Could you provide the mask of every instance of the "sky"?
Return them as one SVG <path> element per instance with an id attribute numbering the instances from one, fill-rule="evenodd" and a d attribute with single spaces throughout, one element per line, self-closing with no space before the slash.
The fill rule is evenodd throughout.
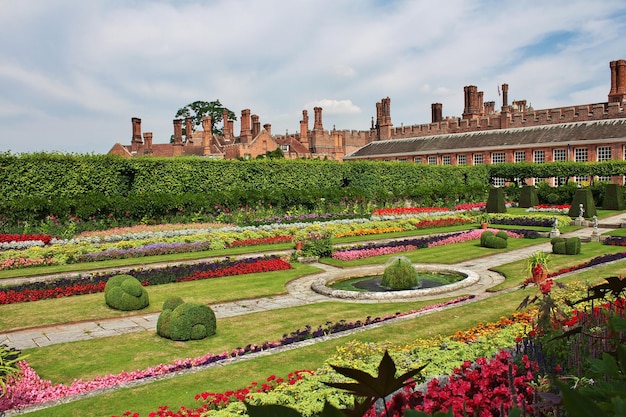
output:
<path id="1" fill-rule="evenodd" d="M 177 110 L 194 101 L 219 101 L 239 117 L 244 108 L 259 116 L 261 124 L 272 124 L 272 134 L 298 133 L 303 109 L 309 111 L 309 128 L 313 128 L 313 107 L 321 106 L 324 129 L 368 130 L 380 99 L 390 97 L 392 124 L 397 127 L 431 122 L 431 103 L 443 103 L 443 116 L 460 116 L 463 111 L 463 86 L 476 85 L 486 101 L 496 101 L 496 110 L 502 105 L 497 86 L 509 83 L 509 101 L 525 99 L 536 109 L 592 103 L 606 102 L 610 86 L 609 61 L 626 58 L 626 0 L 509 1 L 505 0 L 313 0 L 0 0 L 0 153 L 54 152 L 80 154 L 105 154 L 118 142 L 129 146 L 132 136 L 131 117 L 142 118 L 142 132 L 153 132 L 153 143 L 169 143 Z"/>

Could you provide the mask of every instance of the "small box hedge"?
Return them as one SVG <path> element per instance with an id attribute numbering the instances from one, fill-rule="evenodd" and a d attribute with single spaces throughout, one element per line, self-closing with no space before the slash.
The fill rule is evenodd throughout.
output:
<path id="1" fill-rule="evenodd" d="M 496 234 L 490 231 L 486 231 L 481 234 L 480 243 L 482 247 L 497 249 L 502 249 L 507 247 L 508 243 L 507 238 L 508 240 L 508 236 L 505 231 L 500 231 Z"/>
<path id="2" fill-rule="evenodd" d="M 580 253 L 581 249 L 581 241 L 579 237 L 561 238 L 563 237 L 556 237 L 551 240 L 553 254 L 575 255 Z"/>
<path id="3" fill-rule="evenodd" d="M 166 299 L 163 305 L 163 309 L 157 321 L 157 334 L 162 337 L 177 341 L 198 340 L 214 335 L 216 332 L 216 318 L 212 309 L 208 306 L 203 304 L 190 302 L 184 302 L 180 297 L 174 296 Z"/>
<path id="4" fill-rule="evenodd" d="M 125 311 L 130 311 L 143 309 L 149 305 L 149 298 L 146 290 L 137 279 L 129 275 L 122 274 L 111 277 L 106 283 L 104 292 L 106 304 L 113 309 Z"/>

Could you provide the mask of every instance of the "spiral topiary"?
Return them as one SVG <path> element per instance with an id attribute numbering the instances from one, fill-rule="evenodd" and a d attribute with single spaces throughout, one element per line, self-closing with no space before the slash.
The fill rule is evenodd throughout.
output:
<path id="1" fill-rule="evenodd" d="M 186 303 L 179 297 L 174 296 L 166 299 L 163 306 L 163 310 L 158 319 L 157 324 L 157 333 L 162 337 L 178 341 L 199 340 L 216 334 L 216 318 L 212 309 L 208 306 L 203 304 L 190 302 Z"/>
<path id="2" fill-rule="evenodd" d="M 385 268 L 381 282 L 382 286 L 388 287 L 394 290 L 405 290 L 415 288 L 418 284 L 418 273 L 417 271 L 408 258 L 402 257 L 395 257 L 390 259 L 387 263 L 388 266 Z"/>
<path id="3" fill-rule="evenodd" d="M 113 309 L 125 311 L 139 310 L 149 306 L 149 298 L 146 290 L 137 279 L 129 275 L 122 274 L 111 277 L 106 283 L 104 292 L 106 304 Z"/>

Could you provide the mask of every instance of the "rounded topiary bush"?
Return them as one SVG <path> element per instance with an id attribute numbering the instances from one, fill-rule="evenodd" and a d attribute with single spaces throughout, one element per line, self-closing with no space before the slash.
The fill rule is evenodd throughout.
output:
<path id="1" fill-rule="evenodd" d="M 164 303 L 162 312 L 157 321 L 157 334 L 163 337 L 178 341 L 195 340 L 199 340 L 216 334 L 216 318 L 214 312 L 209 306 L 198 303 L 184 303 L 180 297 L 169 297 Z"/>
<path id="2" fill-rule="evenodd" d="M 486 231 L 481 234 L 480 245 L 483 247 L 498 249 L 506 248 L 508 244 L 508 236 L 505 231 L 500 231 L 495 234 L 490 231 Z"/>
<path id="3" fill-rule="evenodd" d="M 388 261 L 381 281 L 381 285 L 396 290 L 405 290 L 415 288 L 418 284 L 418 275 L 417 271 L 408 258 L 404 257 L 393 257 Z"/>
<path id="4" fill-rule="evenodd" d="M 137 279 L 129 275 L 122 274 L 111 277 L 105 286 L 105 301 L 108 306 L 116 310 L 129 311 L 143 309 L 149 305 L 149 298 L 146 290 Z"/>

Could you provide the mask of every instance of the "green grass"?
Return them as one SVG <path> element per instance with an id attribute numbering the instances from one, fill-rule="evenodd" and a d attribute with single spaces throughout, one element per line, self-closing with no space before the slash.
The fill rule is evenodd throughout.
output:
<path id="1" fill-rule="evenodd" d="M 199 341 L 177 342 L 157 336 L 155 332 L 149 331 L 49 346 L 40 348 L 24 350 L 29 362 L 42 378 L 49 379 L 56 383 L 68 383 L 76 378 L 87 379 L 100 375 L 145 368 L 163 363 L 169 363 L 178 358 L 202 356 L 208 352 L 219 353 L 252 343 L 260 344 L 264 342 L 278 340 L 286 333 L 311 325 L 314 329 L 328 322 L 365 320 L 367 316 L 380 317 L 419 308 L 449 299 L 443 298 L 439 300 L 395 303 L 377 303 L 373 304 L 328 302 L 218 319 L 217 335 Z M 72 361 L 59 361 L 58 358 L 72 356 Z"/>
<path id="2" fill-rule="evenodd" d="M 87 320 L 93 320 L 159 312 L 165 299 L 173 293 L 182 297 L 185 301 L 209 304 L 277 295 L 286 293 L 285 284 L 293 279 L 321 271 L 309 265 L 294 263 L 291 270 L 268 272 L 210 279 L 180 283 L 174 283 L 147 287 L 151 304 L 145 309 L 133 312 L 127 312 L 110 309 L 104 302 L 104 293 L 100 293 L 23 303 L 0 305 L 0 331 L 22 328 Z M 45 312 L 45 314 L 34 314 L 34 312 Z"/>
<path id="3" fill-rule="evenodd" d="M 195 395 L 204 391 L 221 392 L 231 389 L 243 388 L 254 381 L 262 381 L 271 374 L 283 376 L 290 372 L 300 369 L 316 369 L 322 365 L 325 360 L 336 353 L 336 348 L 354 340 L 366 342 L 379 342 L 390 341 L 400 346 L 421 338 L 452 334 L 459 329 L 466 329 L 481 323 L 494 321 L 513 312 L 525 296 L 533 293 L 536 288 L 529 288 L 525 290 L 502 294 L 473 303 L 460 306 L 456 308 L 382 327 L 297 349 L 226 366 L 220 366 L 196 373 L 180 376 L 173 379 L 157 381 L 143 386 L 124 389 L 63 405 L 30 413 L 34 417 L 78 416 L 93 417 L 107 417 L 113 414 L 120 415 L 128 410 L 139 412 L 141 416 L 147 416 L 148 412 L 155 411 L 159 405 L 168 405 L 176 410 L 181 404 L 187 407 L 196 407 L 200 404 L 193 399 Z M 561 282 L 594 282 L 605 276 L 612 275 L 612 266 L 609 265 L 562 279 Z"/>
<path id="4" fill-rule="evenodd" d="M 621 247 L 604 245 L 597 242 L 582 243 L 581 249 L 581 253 L 576 255 L 559 255 L 551 254 L 552 265 L 549 271 L 557 271 L 563 268 L 577 265 L 588 261 L 598 256 L 610 253 L 625 252 L 626 248 Z M 502 283 L 489 289 L 489 291 L 498 291 L 519 286 L 529 276 L 526 265 L 526 260 L 522 260 L 491 268 L 505 277 L 505 281 Z M 614 268 L 623 272 L 616 272 L 617 274 L 622 273 L 626 274 L 626 261 L 621 261 L 616 263 Z"/>
<path id="5" fill-rule="evenodd" d="M 323 258 L 322 261 L 327 264 L 339 267 L 348 267 L 375 264 L 384 264 L 389 258 L 400 255 L 408 258 L 415 263 L 434 263 L 451 264 L 504 252 L 528 246 L 536 245 L 549 241 L 546 237 L 536 239 L 508 239 L 508 248 L 502 249 L 493 249 L 481 247 L 478 240 L 469 241 L 452 245 L 441 246 L 421 249 L 417 250 L 348 261 L 342 261 L 329 258 Z"/>

